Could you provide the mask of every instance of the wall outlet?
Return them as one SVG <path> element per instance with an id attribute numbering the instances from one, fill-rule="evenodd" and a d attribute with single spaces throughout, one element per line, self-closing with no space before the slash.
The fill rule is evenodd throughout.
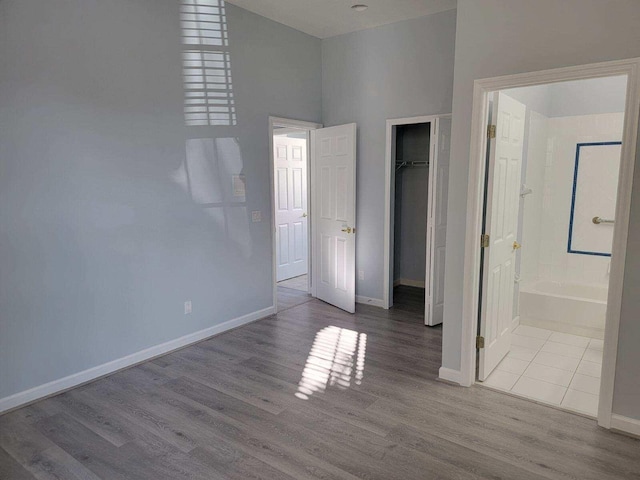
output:
<path id="1" fill-rule="evenodd" d="M 365 274 L 364 270 L 359 270 L 358 273 L 358 279 L 360 280 L 364 280 L 365 278 Z"/>
<path id="2" fill-rule="evenodd" d="M 192 313 L 192 304 L 191 300 L 188 300 L 184 302 L 184 314 L 187 315 Z"/>
<path id="3" fill-rule="evenodd" d="M 252 211 L 252 221 L 253 223 L 257 223 L 262 221 L 261 211 Z"/>

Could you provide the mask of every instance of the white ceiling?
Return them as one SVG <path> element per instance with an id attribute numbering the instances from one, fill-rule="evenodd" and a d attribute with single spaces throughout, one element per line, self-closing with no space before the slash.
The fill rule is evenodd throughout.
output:
<path id="1" fill-rule="evenodd" d="M 319 38 L 325 38 L 440 12 L 456 8 L 456 0 L 226 0 L 230 3 L 306 33 Z M 364 12 L 356 12 L 350 8 L 355 4 L 365 4 L 370 7 Z"/>

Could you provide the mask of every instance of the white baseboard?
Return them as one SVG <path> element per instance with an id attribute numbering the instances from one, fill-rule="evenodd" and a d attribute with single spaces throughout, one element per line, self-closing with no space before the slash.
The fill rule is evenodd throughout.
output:
<path id="1" fill-rule="evenodd" d="M 520 315 L 519 315 L 514 318 L 513 318 L 511 326 L 511 332 L 513 332 L 520 324 Z"/>
<path id="2" fill-rule="evenodd" d="M 611 414 L 611 429 L 635 436 L 640 438 L 640 420 L 616 414 Z"/>
<path id="3" fill-rule="evenodd" d="M 373 306 L 381 308 L 384 308 L 384 303 L 382 299 L 377 299 L 358 295 L 356 297 L 356 303 L 364 304 Z"/>
<path id="4" fill-rule="evenodd" d="M 272 306 L 222 323 L 140 351 L 106 363 L 36 387 L 0 399 L 0 414 L 43 398 L 57 394 L 69 389 L 132 366 L 219 334 L 274 314 L 276 308 Z"/>
<path id="5" fill-rule="evenodd" d="M 462 379 L 461 371 L 457 370 L 450 369 L 442 366 L 439 370 L 439 378 L 447 381 L 461 385 L 461 377 Z"/>

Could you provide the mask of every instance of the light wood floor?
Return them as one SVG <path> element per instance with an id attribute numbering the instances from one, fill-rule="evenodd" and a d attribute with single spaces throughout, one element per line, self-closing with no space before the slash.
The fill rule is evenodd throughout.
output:
<path id="1" fill-rule="evenodd" d="M 482 388 L 458 388 L 436 380 L 441 354 L 441 329 L 423 327 L 421 315 L 399 305 L 390 311 L 359 305 L 356 315 L 349 315 L 314 299 L 290 307 L 276 315 L 0 417 L 0 479 L 352 479 L 593 479 L 640 479 L 640 442 L 596 427 L 595 421 Z"/>

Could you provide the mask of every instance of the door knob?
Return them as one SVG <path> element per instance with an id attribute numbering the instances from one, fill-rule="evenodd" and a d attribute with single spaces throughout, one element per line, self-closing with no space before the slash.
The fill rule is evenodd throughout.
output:
<path id="1" fill-rule="evenodd" d="M 352 233 L 352 228 L 347 226 L 348 227 L 343 228 L 341 231 L 349 234 Z"/>
<path id="2" fill-rule="evenodd" d="M 513 250 L 516 250 L 521 248 L 523 246 L 516 241 L 514 241 L 513 244 Z"/>
<path id="3" fill-rule="evenodd" d="M 306 218 L 308 216 L 306 212 L 302 214 L 302 218 Z"/>

